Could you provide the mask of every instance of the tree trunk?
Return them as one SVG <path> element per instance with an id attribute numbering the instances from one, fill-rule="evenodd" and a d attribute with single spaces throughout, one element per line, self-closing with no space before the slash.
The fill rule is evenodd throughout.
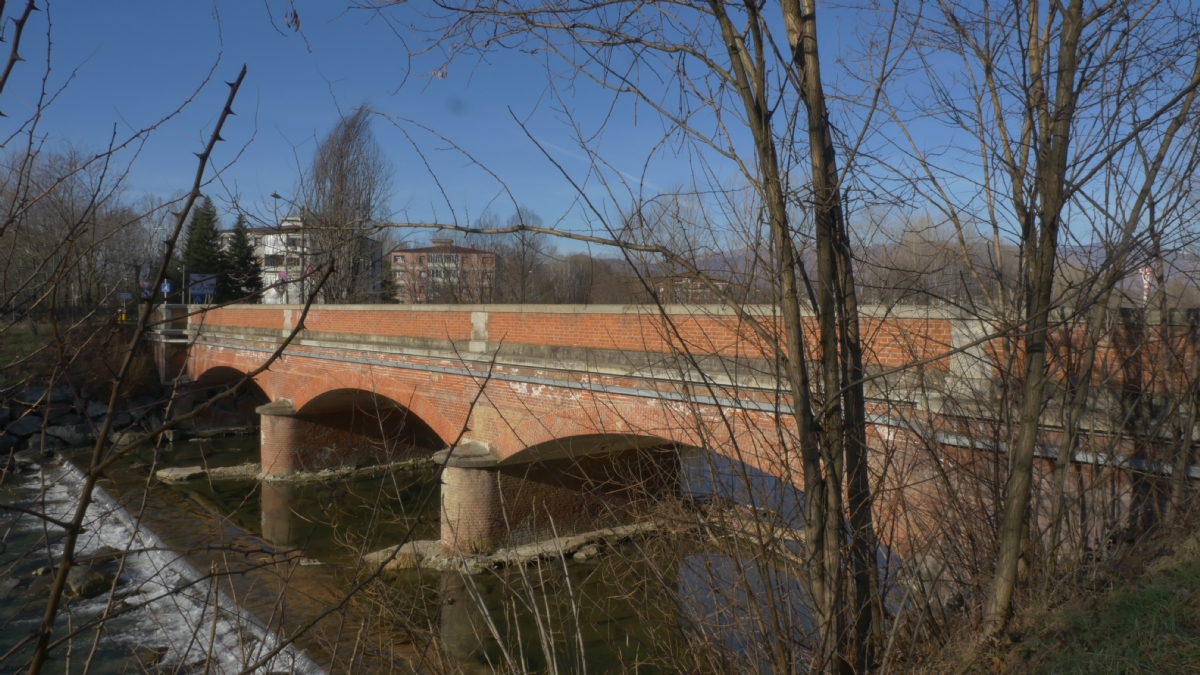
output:
<path id="1" fill-rule="evenodd" d="M 881 634 L 882 609 L 878 596 L 877 544 L 873 527 L 867 458 L 863 356 L 860 339 L 858 304 L 850 243 L 842 203 L 836 155 L 828 120 L 820 68 L 815 0 L 782 0 L 784 20 L 807 116 L 807 131 L 810 153 L 818 270 L 817 309 L 823 356 L 823 376 L 826 399 L 822 417 L 826 450 L 836 468 L 844 464 L 852 539 L 852 555 L 855 604 L 855 671 L 865 673 L 873 660 L 872 641 Z M 832 476 L 831 493 L 841 488 L 840 470 Z M 842 507 L 840 498 L 836 504 L 839 514 Z M 826 545 L 841 545 L 835 540 Z"/>
<path id="2" fill-rule="evenodd" d="M 1065 195 L 1069 139 L 1075 109 L 1078 44 L 1083 25 L 1082 0 L 1072 0 L 1062 13 L 1057 60 L 1057 81 L 1052 111 L 1040 82 L 1040 49 L 1030 48 L 1035 84 L 1029 96 L 1042 122 L 1042 149 L 1037 165 L 1035 183 L 1041 211 L 1036 216 L 1036 243 L 1033 214 L 1028 212 L 1023 237 L 1031 254 L 1032 264 L 1026 277 L 1025 366 L 1022 385 L 1017 439 L 1011 451 L 1011 461 L 998 543 L 997 562 L 992 591 L 985 613 L 985 635 L 992 636 L 1004 631 L 1010 616 L 1020 560 L 1022 533 L 1028 513 L 1033 463 L 1046 379 L 1046 341 L 1052 297 L 1058 233 Z M 1037 6 L 1035 2 L 1030 6 L 1031 26 L 1038 26 Z"/>

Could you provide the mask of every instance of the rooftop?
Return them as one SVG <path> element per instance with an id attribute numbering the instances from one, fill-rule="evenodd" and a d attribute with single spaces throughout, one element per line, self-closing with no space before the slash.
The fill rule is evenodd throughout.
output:
<path id="1" fill-rule="evenodd" d="M 482 250 L 473 248 L 455 245 L 451 239 L 433 239 L 431 246 L 415 248 L 397 248 L 392 251 L 391 255 L 410 253 L 448 253 L 471 254 L 483 254 L 492 255 L 491 251 Z"/>

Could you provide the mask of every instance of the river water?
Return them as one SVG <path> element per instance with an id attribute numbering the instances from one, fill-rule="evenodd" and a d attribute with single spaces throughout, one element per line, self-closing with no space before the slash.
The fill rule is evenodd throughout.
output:
<path id="1" fill-rule="evenodd" d="M 440 671 L 448 667 L 465 672 L 675 672 L 699 668 L 697 645 L 740 668 L 764 663 L 768 632 L 745 627 L 763 624 L 755 589 L 771 588 L 775 606 L 803 606 L 803 588 L 789 579 L 756 574 L 754 565 L 692 541 L 663 537 L 630 543 L 625 555 L 603 555 L 586 562 L 553 561 L 469 577 L 453 573 L 403 573 L 369 585 L 346 603 L 343 598 L 361 576 L 355 562 L 360 555 L 408 539 L 438 538 L 438 484 L 434 471 L 402 472 L 371 480 L 300 485 L 229 481 L 169 485 L 146 480 L 151 468 L 194 465 L 227 466 L 258 460 L 257 438 L 175 443 L 115 466 L 101 482 L 78 551 L 85 555 L 103 546 L 129 551 L 116 594 L 125 598 L 109 607 L 108 596 L 66 602 L 55 636 L 85 627 L 104 611 L 126 610 L 103 624 L 88 673 L 141 672 L 144 663 L 168 672 L 235 673 L 260 660 L 300 627 L 311 628 L 258 670 L 263 673 L 380 672 Z M 0 579 L 0 653 L 10 650 L 39 622 L 51 575 L 32 575 L 61 552 L 62 529 L 27 515 L 5 512 Z M 51 517 L 69 519 L 82 482 L 79 472 L 67 460 L 13 477 L 0 487 L 0 501 L 44 507 Z M 97 634 L 89 628 L 56 649 L 54 672 L 82 673 Z M 804 613 L 785 611 L 774 623 L 800 636 L 809 630 Z M 729 591 L 738 575 L 750 585 Z M 22 659 L 0 664 L 5 673 Z"/>

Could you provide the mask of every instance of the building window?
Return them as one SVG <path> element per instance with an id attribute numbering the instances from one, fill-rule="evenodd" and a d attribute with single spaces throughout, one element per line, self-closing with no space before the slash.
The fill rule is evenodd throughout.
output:
<path id="1" fill-rule="evenodd" d="M 421 277 L 419 278 L 426 278 L 427 274 L 425 271 L 421 271 L 419 276 Z"/>
<path id="2" fill-rule="evenodd" d="M 394 273 L 394 277 L 398 279 L 402 278 L 406 275 L 404 270 L 395 270 Z"/>
<path id="3" fill-rule="evenodd" d="M 484 265 L 491 265 L 493 264 L 493 260 L 491 256 L 487 256 L 483 257 L 482 261 Z"/>
<path id="4" fill-rule="evenodd" d="M 425 262 L 425 256 L 419 256 L 419 261 L 417 261 L 421 264 L 424 264 Z"/>
<path id="5" fill-rule="evenodd" d="M 399 264 L 403 264 L 404 262 L 404 256 L 402 255 L 397 255 L 399 256 L 394 256 L 393 261 L 394 263 Z"/>
<path id="6" fill-rule="evenodd" d="M 264 262 L 265 266 L 270 267 L 277 267 L 282 264 L 283 256 L 279 255 L 267 255 Z"/>

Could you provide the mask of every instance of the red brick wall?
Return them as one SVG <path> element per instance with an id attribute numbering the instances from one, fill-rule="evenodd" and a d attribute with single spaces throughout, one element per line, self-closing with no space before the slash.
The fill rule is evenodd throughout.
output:
<path id="1" fill-rule="evenodd" d="M 751 327 L 733 315 L 721 313 L 669 314 L 665 316 L 635 308 L 616 313 L 605 307 L 595 311 L 506 311 L 487 306 L 448 309 L 404 306 L 381 309 L 329 309 L 313 306 L 305 320 L 305 327 L 311 331 L 366 335 L 461 340 L 470 339 L 472 308 L 487 312 L 489 341 L 529 345 L 670 353 L 683 349 L 699 354 L 773 359 L 773 350 L 765 345 Z M 944 318 L 868 318 L 863 321 L 865 350 L 871 361 L 893 367 L 946 352 L 951 345 L 951 321 Z M 301 309 L 277 309 L 267 305 L 250 308 L 235 307 L 211 310 L 192 321 L 209 326 L 251 327 L 281 330 L 284 326 L 284 312 L 291 312 L 293 325 L 300 320 Z M 816 347 L 817 337 L 814 321 L 806 322 L 806 344 Z M 768 331 L 775 333 L 779 328 L 771 316 L 758 319 Z"/>
<path id="2" fill-rule="evenodd" d="M 268 475 L 285 475 L 296 472 L 298 466 L 295 460 L 297 446 L 300 441 L 297 431 L 297 420 L 292 416 L 262 415 L 260 419 L 261 425 L 260 433 L 261 437 L 260 452 L 262 472 Z"/>
<path id="3" fill-rule="evenodd" d="M 520 460 L 515 455 L 556 439 L 600 434 L 651 437 L 681 444 L 705 446 L 763 471 L 799 483 L 796 459 L 781 450 L 777 430 L 790 437 L 792 418 L 751 410 L 694 406 L 675 401 L 487 377 L 487 365 L 472 366 L 477 377 L 419 369 L 318 359 L 322 355 L 356 356 L 355 352 L 297 345 L 256 380 L 273 400 L 290 398 L 298 410 L 327 392 L 348 388 L 379 393 L 417 415 L 448 446 L 464 436 L 487 443 L 498 458 Z M 697 352 L 756 357 L 769 354 L 735 317 L 724 315 L 653 315 L 630 311 L 518 312 L 488 310 L 488 342 L 671 353 L 681 344 Z M 491 493 L 477 485 L 460 492 L 465 541 L 493 540 L 507 531 L 499 504 L 519 539 L 548 533 L 547 509 L 566 530 L 621 500 L 560 484 L 544 475 L 515 475 L 516 469 L 498 475 Z M 887 459 L 890 490 L 879 513 L 883 539 L 901 543 L 961 505 L 948 503 L 941 489 L 942 472 L 921 439 L 900 437 L 875 442 L 898 444 L 899 452 L 876 454 Z M 1165 333 L 1120 326 L 1106 335 L 1098 368 L 1104 383 L 1150 388 L 1177 381 L 1196 354 L 1187 326 L 1172 327 Z M 472 310 L 419 307 L 394 309 L 315 309 L 306 324 L 310 330 L 351 334 L 470 339 Z M 263 416 L 263 469 L 313 469 L 361 456 L 362 438 L 345 437 L 346 429 L 318 429 L 302 419 L 285 423 Z M 869 318 L 863 322 L 865 347 L 873 363 L 890 367 L 932 358 L 932 367 L 946 367 L 953 325 L 949 319 Z M 608 385 L 689 393 L 680 383 L 497 365 L 494 373 L 546 379 L 569 378 Z M 189 368 L 195 377 L 216 365 L 248 371 L 262 363 L 267 352 L 241 349 L 233 341 L 227 346 L 193 346 Z M 209 313 L 208 324 L 281 329 L 286 310 L 298 321 L 298 310 L 232 308 Z M 938 448 L 969 477 L 1000 466 L 996 453 Z M 466 368 L 464 361 L 376 352 L 363 356 L 396 365 Z M 1059 333 L 1053 345 L 1056 378 L 1070 371 L 1080 336 Z M 769 402 L 771 393 L 718 387 L 693 393 Z M 977 490 L 971 507 L 984 514 L 995 504 L 992 495 Z"/>

